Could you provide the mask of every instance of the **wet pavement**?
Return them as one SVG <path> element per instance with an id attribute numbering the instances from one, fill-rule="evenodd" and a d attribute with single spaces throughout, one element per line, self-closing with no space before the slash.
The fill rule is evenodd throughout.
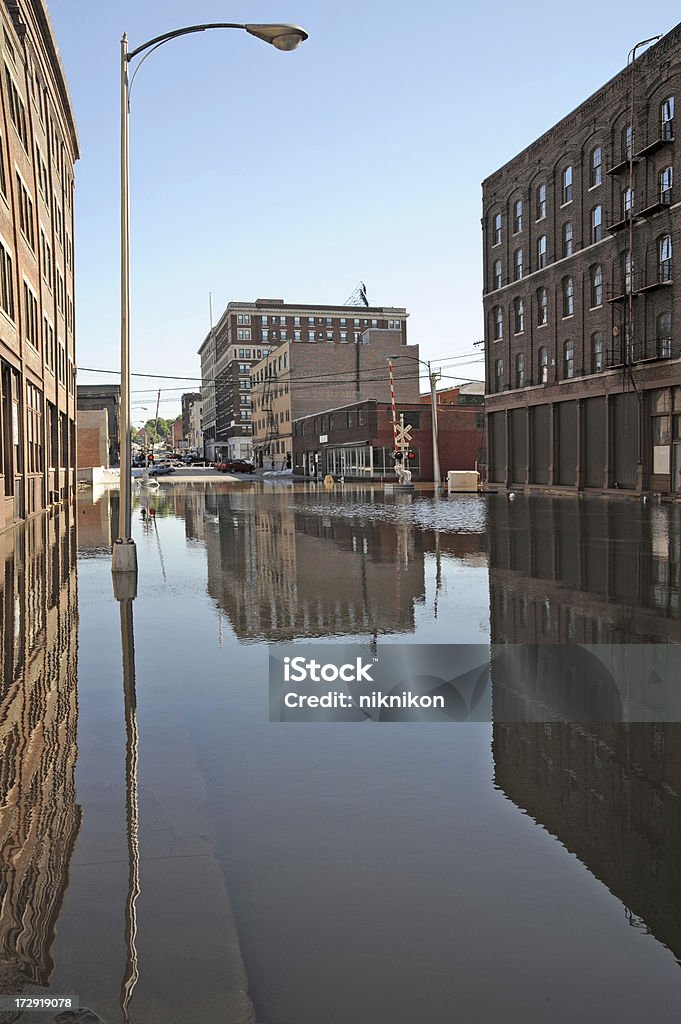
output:
<path id="1" fill-rule="evenodd" d="M 393 1024 L 471 1022 L 677 1021 L 681 988 L 681 803 L 681 727 L 674 725 L 272 723 L 268 722 L 268 642 L 354 640 L 374 650 L 396 643 L 675 643 L 681 640 L 679 507 L 608 499 L 386 496 L 378 489 L 347 486 L 332 491 L 303 485 L 222 482 L 167 486 L 134 507 L 140 567 L 138 597 L 128 608 L 113 600 L 109 553 L 118 495 L 83 493 L 75 510 L 0 536 L 0 746 L 0 991 L 7 993 L 75 994 L 104 1021 L 293 1024 Z M 0 1014 L 0 1020 L 52 1020 L 52 1014 Z"/>

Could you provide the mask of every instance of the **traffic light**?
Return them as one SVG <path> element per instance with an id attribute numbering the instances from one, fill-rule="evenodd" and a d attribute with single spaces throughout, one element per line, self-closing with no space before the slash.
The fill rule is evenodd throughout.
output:
<path id="1" fill-rule="evenodd" d="M 411 451 L 409 451 L 407 456 L 409 460 L 414 460 L 415 458 L 415 453 Z"/>

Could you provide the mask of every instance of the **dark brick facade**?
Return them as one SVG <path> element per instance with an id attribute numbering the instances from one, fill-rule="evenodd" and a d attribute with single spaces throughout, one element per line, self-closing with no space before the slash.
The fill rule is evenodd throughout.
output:
<path id="1" fill-rule="evenodd" d="M 500 485 L 669 491 L 681 489 L 681 450 L 674 447 L 674 423 L 654 420 L 681 410 L 681 305 L 675 302 L 681 272 L 674 274 L 681 250 L 679 207 L 681 165 L 674 138 L 673 101 L 681 102 L 681 29 L 680 25 L 572 113 L 483 183 L 484 293 L 487 410 L 489 422 L 491 479 Z M 634 100 L 633 142 L 628 134 L 632 91 Z M 670 389 L 663 398 L 656 392 L 663 387 Z M 626 198 L 631 183 L 633 203 Z"/>

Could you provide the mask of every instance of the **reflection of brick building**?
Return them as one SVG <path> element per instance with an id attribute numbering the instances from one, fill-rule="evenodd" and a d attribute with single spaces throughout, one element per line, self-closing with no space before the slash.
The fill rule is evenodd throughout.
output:
<path id="1" fill-rule="evenodd" d="M 209 593 L 229 616 L 237 637 L 283 640 L 301 636 L 414 632 L 414 604 L 425 596 L 424 561 L 419 532 L 410 527 L 359 519 L 351 523 L 334 513 L 333 507 L 297 511 L 290 507 L 290 495 L 278 492 L 270 496 L 266 505 L 254 504 L 252 495 L 232 493 L 219 500 L 215 522 L 206 524 Z"/>
<path id="2" fill-rule="evenodd" d="M 391 407 L 389 403 L 372 400 L 329 410 L 299 419 L 293 425 L 293 471 L 308 476 L 332 475 L 369 480 L 388 476 L 394 478 L 394 443 Z M 457 405 L 443 405 L 438 408 L 438 426 L 440 467 L 443 476 L 450 470 L 472 470 L 485 455 L 484 440 L 484 413 L 478 405 Z M 433 480 L 432 413 L 430 404 L 401 401 L 398 408 L 398 415 L 403 413 L 404 423 L 413 426 L 411 449 L 415 457 L 407 462 L 415 480 Z"/>
<path id="3" fill-rule="evenodd" d="M 545 827 L 623 902 L 631 924 L 646 927 L 681 958 L 681 880 L 678 870 L 678 850 L 681 843 L 681 725 L 616 724 L 609 723 L 494 723 L 493 740 L 496 785 L 517 805 Z M 490 495 L 488 509 L 491 634 L 492 644 L 605 644 L 681 642 L 681 609 L 679 598 L 681 510 L 674 506 L 652 508 L 601 498 L 580 500 L 543 497 L 507 499 Z M 493 662 L 493 700 L 499 719 L 523 706 L 531 687 L 496 676 Z M 545 701 L 551 680 L 543 679 L 539 699 Z M 555 662 L 568 661 L 568 652 L 562 649 Z"/>
<path id="4" fill-rule="evenodd" d="M 51 949 L 68 879 L 69 864 L 80 825 L 80 809 L 75 801 L 75 777 L 77 713 L 77 610 L 75 522 L 62 517 L 50 519 L 36 518 L 21 531 L 0 536 L 0 624 L 0 662 L 3 668 L 0 695 L 0 974 L 5 992 L 21 992 L 29 985 L 47 985 L 52 971 Z"/>

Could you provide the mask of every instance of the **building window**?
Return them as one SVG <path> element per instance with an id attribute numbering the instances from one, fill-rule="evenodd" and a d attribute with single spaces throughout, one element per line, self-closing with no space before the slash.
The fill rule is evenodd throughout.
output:
<path id="1" fill-rule="evenodd" d="M 671 204 L 672 198 L 672 191 L 673 173 L 672 166 L 667 166 L 659 173 L 659 200 L 662 204 L 667 205 Z"/>
<path id="2" fill-rule="evenodd" d="M 597 373 L 602 372 L 604 367 L 603 336 L 600 331 L 592 334 L 591 340 L 592 362 L 592 372 Z"/>
<path id="3" fill-rule="evenodd" d="M 340 334 L 340 342 L 346 345 L 348 340 L 347 331 L 341 331 Z"/>
<path id="4" fill-rule="evenodd" d="M 540 383 L 548 383 L 548 349 L 545 347 L 540 347 L 538 355 L 539 371 L 539 377 Z"/>
<path id="5" fill-rule="evenodd" d="M 563 308 L 563 317 L 573 316 L 574 312 L 574 287 L 572 277 L 565 277 L 562 282 Z"/>
<path id="6" fill-rule="evenodd" d="M 262 337 L 261 336 L 261 340 L 264 344 L 269 342 L 269 329 L 263 329 L 261 333 Z"/>
<path id="7" fill-rule="evenodd" d="M 562 173 L 561 195 L 562 205 L 564 205 L 572 201 L 573 195 L 573 170 L 572 166 L 567 166 Z"/>
<path id="8" fill-rule="evenodd" d="M 251 341 L 251 332 L 250 328 L 237 328 L 237 341 Z"/>
<path id="9" fill-rule="evenodd" d="M 514 280 L 520 280 L 523 276 L 523 250 L 521 248 L 514 251 Z"/>
<path id="10" fill-rule="evenodd" d="M 574 343 L 569 340 L 564 343 L 564 377 L 567 379 L 573 378 L 575 370 L 574 363 Z"/>
<path id="11" fill-rule="evenodd" d="M 39 350 L 38 304 L 36 296 L 26 281 L 24 280 L 23 286 L 24 304 L 24 317 L 25 321 L 24 325 L 25 339 L 34 349 Z"/>
<path id="12" fill-rule="evenodd" d="M 572 222 L 567 222 L 563 224 L 562 231 L 562 254 L 563 258 L 573 255 L 574 250 L 573 243 L 573 227 Z"/>
<path id="13" fill-rule="evenodd" d="M 516 298 L 514 301 L 514 311 L 515 333 L 519 334 L 524 332 L 524 302 L 522 298 Z"/>
<path id="14" fill-rule="evenodd" d="M 263 327 L 268 325 L 268 315 L 261 315 L 261 324 Z"/>
<path id="15" fill-rule="evenodd" d="M 599 205 L 594 207 L 591 213 L 591 240 L 592 244 L 601 241 L 603 236 L 602 217 L 602 207 Z"/>
<path id="16" fill-rule="evenodd" d="M 514 203 L 514 233 L 518 233 L 522 231 L 523 223 L 523 202 L 521 198 Z"/>
<path id="17" fill-rule="evenodd" d="M 598 265 L 591 269 L 591 284 L 590 293 L 591 291 L 590 302 L 591 308 L 600 307 L 603 301 L 603 282 L 602 267 Z"/>
<path id="18" fill-rule="evenodd" d="M 591 151 L 590 160 L 590 186 L 593 187 L 600 185 L 602 182 L 602 148 L 598 146 Z"/>
<path id="19" fill-rule="evenodd" d="M 633 130 L 631 125 L 626 125 L 622 131 L 622 152 L 624 160 L 629 160 L 633 155 L 633 145 L 634 143 Z"/>
<path id="20" fill-rule="evenodd" d="M 301 331 L 299 330 L 294 330 L 294 341 L 299 342 L 301 341 Z"/>
<path id="21" fill-rule="evenodd" d="M 625 269 L 624 280 L 624 290 L 627 295 L 632 290 L 634 277 L 634 265 L 632 257 L 630 253 L 626 253 L 624 264 Z"/>
<path id="22" fill-rule="evenodd" d="M 237 324 L 246 325 L 250 324 L 251 319 L 249 314 L 237 314 Z"/>
<path id="23" fill-rule="evenodd" d="M 5 66 L 7 91 L 10 117 L 18 134 L 24 148 L 28 153 L 27 125 L 25 106 L 19 94 L 18 90 L 6 65 Z"/>
<path id="24" fill-rule="evenodd" d="M 502 240 L 502 218 L 501 213 L 494 214 L 493 223 L 493 246 L 500 244 Z"/>
<path id="25" fill-rule="evenodd" d="M 671 313 L 665 312 L 657 316 L 656 325 L 657 354 L 659 358 L 671 358 L 672 328 L 672 322 Z"/>
<path id="26" fill-rule="evenodd" d="M 515 384 L 516 388 L 521 388 L 525 386 L 524 354 L 518 353 L 515 358 Z"/>
<path id="27" fill-rule="evenodd" d="M 493 330 L 493 337 L 495 341 L 503 339 L 503 312 L 502 308 L 498 306 L 493 310 L 493 321 L 494 325 Z"/>
<path id="28" fill-rule="evenodd" d="M 547 213 L 547 185 L 543 183 L 538 186 L 537 191 L 536 214 L 536 219 L 540 220 L 546 217 Z"/>
<path id="29" fill-rule="evenodd" d="M 326 334 L 326 338 L 327 342 L 333 342 L 333 331 L 327 331 Z"/>
<path id="30" fill-rule="evenodd" d="M 630 214 L 633 209 L 635 194 L 633 189 L 628 188 L 624 190 L 622 197 L 622 201 L 623 217 L 626 219 Z"/>
<path id="31" fill-rule="evenodd" d="M 33 210 L 33 202 L 21 177 L 17 171 L 16 179 L 17 181 L 17 193 L 19 208 L 19 217 L 20 227 L 23 234 L 31 249 L 35 251 L 35 240 Z"/>
<path id="32" fill-rule="evenodd" d="M 672 140 L 674 136 L 673 126 L 674 114 L 674 97 L 670 96 L 663 101 L 661 105 L 661 138 L 666 141 Z"/>
<path id="33" fill-rule="evenodd" d="M 309 330 L 308 333 L 308 340 L 310 343 L 314 343 L 316 339 L 316 334 L 314 330 Z"/>
<path id="34" fill-rule="evenodd" d="M 14 321 L 14 296 L 13 263 L 11 255 L 4 245 L 0 241 L 0 306 L 10 319 Z"/>
<path id="35" fill-rule="evenodd" d="M 314 316 L 308 316 L 308 326 L 310 327 L 314 327 L 315 325 L 315 320 Z"/>
<path id="36" fill-rule="evenodd" d="M 286 326 L 287 321 L 286 316 L 280 316 L 279 318 L 279 322 L 280 326 Z"/>
<path id="37" fill-rule="evenodd" d="M 537 292 L 537 320 L 538 326 L 545 326 L 548 322 L 548 294 L 546 288 L 540 288 Z"/>
<path id="38" fill-rule="evenodd" d="M 537 269 L 544 269 L 547 265 L 547 235 L 542 235 L 538 238 L 537 245 Z"/>
<path id="39" fill-rule="evenodd" d="M 341 316 L 340 321 L 340 325 L 341 327 L 345 327 L 347 322 L 346 318 Z M 391 321 L 389 326 L 392 326 L 393 321 Z M 397 321 L 395 321 L 395 325 L 397 326 Z"/>
<path id="40" fill-rule="evenodd" d="M 493 270 L 494 289 L 497 290 L 502 287 L 502 265 L 501 260 L 494 261 Z"/>
<path id="41" fill-rule="evenodd" d="M 665 234 L 658 239 L 658 280 L 663 283 L 672 281 L 672 240 L 671 235 Z"/>
<path id="42" fill-rule="evenodd" d="M 502 358 L 500 358 L 495 361 L 495 371 L 496 391 L 499 392 L 503 390 L 504 384 L 504 363 Z"/>

